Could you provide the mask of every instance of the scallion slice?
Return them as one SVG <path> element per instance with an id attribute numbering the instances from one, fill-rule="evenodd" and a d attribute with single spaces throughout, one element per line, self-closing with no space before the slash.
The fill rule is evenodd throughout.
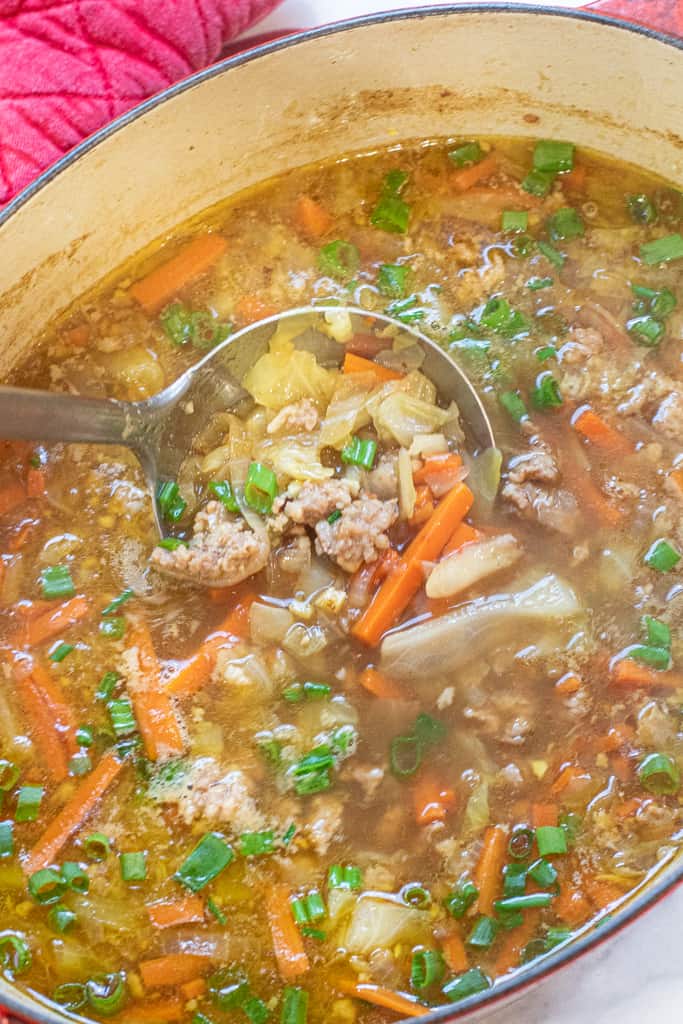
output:
<path id="1" fill-rule="evenodd" d="M 401 888 L 399 895 L 403 903 L 421 910 L 426 910 L 431 906 L 432 900 L 430 891 L 419 883 L 408 883 Z"/>
<path id="2" fill-rule="evenodd" d="M 214 480 L 209 482 L 209 489 L 214 495 L 224 506 L 230 513 L 240 513 L 240 507 L 234 494 L 230 483 L 227 480 L 219 481 Z"/>
<path id="3" fill-rule="evenodd" d="M 128 697 L 123 697 L 111 700 L 107 704 L 107 709 L 110 719 L 112 727 L 117 738 L 131 734 L 137 730 L 137 725 L 134 714 L 132 704 Z"/>
<path id="4" fill-rule="evenodd" d="M 629 195 L 626 201 L 628 209 L 633 220 L 639 224 L 648 224 L 653 223 L 657 217 L 656 208 L 647 195 L 643 194 Z"/>
<path id="5" fill-rule="evenodd" d="M 274 852 L 275 835 L 271 829 L 266 831 L 242 833 L 240 837 L 240 851 L 243 856 L 260 856 L 270 854 Z"/>
<path id="6" fill-rule="evenodd" d="M 111 616 L 102 620 L 99 625 L 99 630 L 102 635 L 110 639 L 120 639 L 125 635 L 127 624 L 125 617 L 121 616 Z"/>
<path id="7" fill-rule="evenodd" d="M 177 483 L 173 481 L 166 481 L 159 484 L 157 491 L 157 502 L 165 520 L 175 523 L 181 519 L 187 507 L 187 504 L 180 494 L 179 488 Z"/>
<path id="8" fill-rule="evenodd" d="M 412 776 L 420 766 L 422 759 L 422 746 L 414 735 L 394 737 L 390 745 L 390 765 L 392 773 L 399 777 L 405 777 Z"/>
<path id="9" fill-rule="evenodd" d="M 672 640 L 670 628 L 666 623 L 649 615 L 644 615 L 641 620 L 641 628 L 645 636 L 648 645 L 670 649 Z"/>
<path id="10" fill-rule="evenodd" d="M 558 873 L 552 864 L 543 858 L 540 858 L 529 867 L 528 872 L 529 876 L 539 885 L 544 888 L 548 889 L 556 885 L 558 877 Z"/>
<path id="11" fill-rule="evenodd" d="M 122 605 L 131 599 L 134 595 L 134 591 L 131 589 L 126 589 L 119 595 L 112 600 L 101 612 L 102 616 L 107 616 L 112 615 L 121 608 Z"/>
<path id="12" fill-rule="evenodd" d="M 57 903 L 64 894 L 67 888 L 67 884 L 60 873 L 51 868 L 44 868 L 32 874 L 28 880 L 28 889 L 31 896 L 41 905 L 49 905 Z"/>
<path id="13" fill-rule="evenodd" d="M 75 649 L 73 645 L 61 641 L 56 643 L 50 651 L 48 656 L 50 660 L 56 663 L 60 663 Z"/>
<path id="14" fill-rule="evenodd" d="M 493 944 L 499 929 L 499 925 L 497 921 L 486 915 L 480 915 L 476 920 L 466 940 L 466 944 L 474 948 L 483 949 L 487 949 Z"/>
<path id="15" fill-rule="evenodd" d="M 20 788 L 17 795 L 17 799 L 15 815 L 15 822 L 35 821 L 38 816 L 42 799 L 44 794 L 44 787 L 37 785 L 25 785 Z"/>
<path id="16" fill-rule="evenodd" d="M 472 882 L 467 881 L 458 889 L 454 889 L 445 899 L 444 904 L 451 916 L 458 920 L 462 918 L 466 912 L 476 901 L 479 895 L 479 890 Z"/>
<path id="17" fill-rule="evenodd" d="M 297 986 L 287 986 L 283 992 L 283 1002 L 280 1020 L 280 1024 L 306 1024 L 309 994 L 306 990 Z"/>
<path id="18" fill-rule="evenodd" d="M 318 257 L 318 268 L 322 274 L 343 281 L 348 281 L 354 277 L 360 265 L 360 254 L 358 248 L 353 244 L 343 240 L 336 240 L 327 244 L 320 249 Z"/>
<path id="19" fill-rule="evenodd" d="M 0 822 L 0 859 L 12 856 L 14 852 L 14 838 L 13 833 L 14 823 L 9 820 Z"/>
<path id="20" fill-rule="evenodd" d="M 558 269 L 561 269 L 564 265 L 566 257 L 553 246 L 549 243 L 541 239 L 537 244 L 539 252 L 554 266 Z"/>
<path id="21" fill-rule="evenodd" d="M 144 881 L 147 876 L 146 852 L 142 851 L 120 853 L 119 861 L 121 877 L 124 882 L 133 882 Z"/>
<path id="22" fill-rule="evenodd" d="M 221 968 L 208 978 L 208 990 L 214 1004 L 222 1011 L 228 1011 L 240 1008 L 251 995 L 249 984 L 246 977 L 240 968 L 232 966 Z"/>
<path id="23" fill-rule="evenodd" d="M 519 391 L 517 390 L 509 390 L 500 393 L 498 397 L 501 405 L 515 422 L 519 423 L 528 418 L 528 411 Z"/>
<path id="24" fill-rule="evenodd" d="M 269 514 L 278 491 L 276 475 L 270 468 L 258 462 L 252 462 L 249 466 L 245 483 L 244 496 L 247 505 L 262 515 Z"/>
<path id="25" fill-rule="evenodd" d="M 413 953 L 411 965 L 411 987 L 419 992 L 440 982 L 445 972 L 445 962 L 443 956 L 438 950 L 428 949 L 420 949 Z"/>
<path id="26" fill-rule="evenodd" d="M 553 897 L 552 893 L 542 892 L 505 897 L 494 902 L 494 906 L 497 912 L 506 912 L 523 911 L 529 909 L 540 908 L 549 906 L 552 901 Z"/>
<path id="27" fill-rule="evenodd" d="M 551 239 L 556 240 L 568 240 L 585 235 L 585 228 L 583 222 L 576 210 L 571 207 L 562 207 L 555 212 L 549 219 L 547 223 Z"/>
<path id="28" fill-rule="evenodd" d="M 458 167 L 465 167 L 480 162 L 484 155 L 479 141 L 470 141 L 459 145 L 454 149 L 448 152 L 448 159 Z"/>
<path id="29" fill-rule="evenodd" d="M 256 996 L 251 995 L 241 1004 L 241 1010 L 247 1018 L 252 1024 L 265 1024 L 271 1014 L 265 1002 Z"/>
<path id="30" fill-rule="evenodd" d="M 95 700 L 108 701 L 111 699 L 117 683 L 121 677 L 117 672 L 109 671 L 102 677 L 95 695 Z"/>
<path id="31" fill-rule="evenodd" d="M 644 758 L 638 768 L 638 776 L 642 786 L 649 791 L 658 795 L 671 795 L 679 791 L 680 785 L 680 771 L 676 762 L 672 757 L 661 753 L 652 753 Z"/>
<path id="32" fill-rule="evenodd" d="M 629 646 L 624 652 L 625 656 L 659 670 L 666 670 L 670 668 L 671 664 L 671 655 L 670 650 L 666 647 L 659 647 L 638 644 Z"/>
<path id="33" fill-rule="evenodd" d="M 85 985 L 78 982 L 67 982 L 57 987 L 54 991 L 52 997 L 54 1002 L 68 1010 L 77 1011 L 85 1006 L 87 1002 L 85 991 Z"/>
<path id="34" fill-rule="evenodd" d="M 30 968 L 32 961 L 31 949 L 23 936 L 16 932 L 7 931 L 0 934 L 0 965 L 14 975 L 19 975 L 25 972 Z"/>
<path id="35" fill-rule="evenodd" d="M 226 926 L 228 922 L 228 919 L 221 909 L 210 896 L 206 904 L 208 910 L 221 926 Z"/>
<path id="36" fill-rule="evenodd" d="M 536 385 L 532 392 L 532 400 L 534 407 L 542 411 L 546 411 L 550 409 L 559 407 L 564 403 L 558 382 L 550 372 L 546 371 L 537 378 Z"/>
<path id="37" fill-rule="evenodd" d="M 362 886 L 362 877 L 360 868 L 353 865 L 344 865 L 337 864 L 329 866 L 327 882 L 329 888 L 347 889 L 353 891 L 360 890 Z"/>
<path id="38" fill-rule="evenodd" d="M 491 980 L 478 968 L 472 968 L 447 983 L 442 990 L 443 994 L 449 1001 L 454 1002 L 464 999 L 475 994 L 483 991 L 491 987 Z"/>
<path id="39" fill-rule="evenodd" d="M 165 550 L 174 551 L 181 547 L 188 547 L 188 541 L 174 537 L 165 537 L 158 541 L 158 546 Z"/>
<path id="40" fill-rule="evenodd" d="M 642 244 L 640 248 L 640 257 L 646 265 L 653 265 L 665 262 L 669 262 L 683 258 L 683 237 L 679 232 Z"/>
<path id="41" fill-rule="evenodd" d="M 60 904 L 53 906 L 48 914 L 48 921 L 50 926 L 55 932 L 63 934 L 75 924 L 77 919 L 76 914 L 68 908 Z"/>
<path id="42" fill-rule="evenodd" d="M 539 853 L 543 857 L 551 855 L 567 854 L 567 840 L 565 832 L 560 826 L 539 826 L 536 830 L 536 840 Z"/>
<path id="43" fill-rule="evenodd" d="M 410 208 L 400 196 L 408 180 L 408 173 L 399 170 L 395 170 L 388 173 L 383 180 L 380 196 L 370 218 L 371 224 L 383 230 L 394 233 L 406 233 L 410 216 Z"/>
<path id="44" fill-rule="evenodd" d="M 647 347 L 656 347 L 660 342 L 664 334 L 665 330 L 663 323 L 650 315 L 632 318 L 627 323 L 627 329 L 632 336 L 638 343 Z"/>
<path id="45" fill-rule="evenodd" d="M 507 864 L 503 870 L 503 894 L 505 898 L 523 895 L 525 891 L 527 875 L 527 868 L 526 864 L 519 862 Z"/>
<path id="46" fill-rule="evenodd" d="M 533 157 L 533 165 L 534 169 L 544 172 L 561 173 L 573 170 L 574 147 L 572 143 L 554 140 L 539 140 L 535 145 Z"/>
<path id="47" fill-rule="evenodd" d="M 367 470 L 371 470 L 376 456 L 377 448 L 377 442 L 371 439 L 363 439 L 354 436 L 348 444 L 341 451 L 341 460 L 347 464 L 356 465 Z"/>
<path id="48" fill-rule="evenodd" d="M 504 232 L 526 232 L 528 225 L 528 213 L 525 211 L 503 211 L 501 219 L 501 230 Z"/>
<path id="49" fill-rule="evenodd" d="M 20 776 L 20 769 L 15 763 L 5 759 L 0 759 L 0 793 L 8 793 L 14 788 Z"/>
<path id="50" fill-rule="evenodd" d="M 64 565 L 53 565 L 44 569 L 41 575 L 40 579 L 43 597 L 48 600 L 72 597 L 75 595 L 75 588 L 69 568 Z"/>
<path id="51" fill-rule="evenodd" d="M 88 981 L 85 986 L 85 991 L 87 1002 L 92 1009 L 102 1016 L 112 1016 L 122 1009 L 127 999 L 127 988 L 125 976 L 121 971 L 117 973 L 97 975 Z"/>
<path id="52" fill-rule="evenodd" d="M 108 837 L 104 834 L 100 832 L 94 832 L 83 841 L 83 847 L 88 859 L 94 862 L 103 862 L 111 851 L 111 843 Z"/>
<path id="53" fill-rule="evenodd" d="M 540 197 L 546 196 L 549 192 L 556 177 L 555 173 L 532 169 L 521 182 L 521 187 L 530 194 Z"/>
<path id="54" fill-rule="evenodd" d="M 61 870 L 62 879 L 68 888 L 81 894 L 86 894 L 89 890 L 90 881 L 86 871 L 82 868 L 78 862 L 74 862 L 68 861 L 63 864 Z"/>
<path id="55" fill-rule="evenodd" d="M 176 879 L 192 891 L 198 892 L 203 888 L 233 861 L 234 854 L 233 849 L 219 833 L 207 833 L 199 842 L 191 852 L 175 874 Z"/>
<path id="56" fill-rule="evenodd" d="M 651 568 L 659 572 L 668 572 L 675 568 L 681 559 L 681 555 L 673 545 L 663 538 L 656 540 L 644 556 L 644 562 Z"/>
<path id="57" fill-rule="evenodd" d="M 407 289 L 408 276 L 410 271 L 408 266 L 393 264 L 382 264 L 379 269 L 377 281 L 377 286 L 380 293 L 388 298 L 397 299 L 404 299 Z"/>
<path id="58" fill-rule="evenodd" d="M 536 276 L 531 278 L 526 282 L 526 286 L 529 290 L 534 291 L 544 289 L 553 285 L 555 280 L 551 277 L 545 277 L 541 278 Z"/>

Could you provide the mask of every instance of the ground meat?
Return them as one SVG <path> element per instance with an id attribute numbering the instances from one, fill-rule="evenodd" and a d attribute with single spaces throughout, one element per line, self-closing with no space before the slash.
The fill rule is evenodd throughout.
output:
<path id="1" fill-rule="evenodd" d="M 655 749 L 668 749 L 676 738 L 676 725 L 672 716 L 664 704 L 654 701 L 650 701 L 643 707 L 638 716 L 637 727 L 637 735 L 638 743 L 644 747 Z"/>
<path id="2" fill-rule="evenodd" d="M 394 500 L 384 502 L 371 498 L 363 497 L 351 503 L 334 523 L 329 523 L 325 518 L 316 525 L 316 548 L 319 553 L 325 553 L 344 570 L 351 573 L 356 571 L 363 563 L 370 563 L 376 560 L 380 554 L 388 548 L 390 544 L 386 531 L 398 519 L 398 502 Z"/>
<path id="3" fill-rule="evenodd" d="M 549 449 L 539 448 L 519 456 L 511 460 L 508 468 L 507 479 L 514 484 L 522 484 L 529 480 L 544 483 L 555 483 L 559 477 L 559 470 L 554 458 Z"/>
<path id="4" fill-rule="evenodd" d="M 263 829 L 266 824 L 265 817 L 259 809 L 250 791 L 250 781 L 245 773 L 237 769 L 225 772 L 213 758 L 207 757 L 195 760 L 188 772 L 168 783 L 153 783 L 149 794 L 159 802 L 175 804 L 182 819 L 187 825 L 200 818 L 227 825 L 236 833 Z"/>
<path id="5" fill-rule="evenodd" d="M 366 490 L 381 500 L 388 500 L 398 496 L 397 459 L 395 454 L 385 453 L 380 458 L 374 469 L 365 475 L 364 485 Z"/>
<path id="6" fill-rule="evenodd" d="M 384 778 L 385 770 L 380 766 L 373 765 L 354 762 L 345 766 L 341 776 L 343 780 L 351 780 L 357 783 L 362 787 L 365 799 L 368 800 L 373 797 Z"/>
<path id="7" fill-rule="evenodd" d="M 279 433 L 296 433 L 313 431 L 317 427 L 319 420 L 318 410 L 310 399 L 302 399 L 301 401 L 285 406 L 274 418 L 267 427 L 267 433 L 271 435 Z"/>
<path id="8" fill-rule="evenodd" d="M 652 426 L 667 437 L 675 441 L 683 441 L 683 392 L 674 390 L 662 401 L 652 420 Z"/>
<path id="9" fill-rule="evenodd" d="M 647 839 L 664 838 L 674 834 L 679 826 L 681 815 L 680 809 L 664 805 L 652 800 L 646 800 L 635 815 L 635 821 L 639 831 L 643 837 Z"/>
<path id="10" fill-rule="evenodd" d="M 231 518 L 221 503 L 210 502 L 195 516 L 193 537 L 188 546 L 181 546 L 171 551 L 158 546 L 153 550 L 150 560 L 152 565 L 162 573 L 202 585 L 217 587 L 233 586 L 253 575 L 265 567 L 269 554 L 268 542 L 253 532 L 243 520 Z"/>
<path id="11" fill-rule="evenodd" d="M 592 327 L 574 327 L 570 328 L 569 339 L 560 349 L 558 355 L 562 363 L 574 364 L 582 362 L 604 349 L 604 340 L 600 331 Z"/>
<path id="12" fill-rule="evenodd" d="M 325 519 L 335 510 L 344 509 L 350 505 L 358 492 L 358 483 L 344 479 L 336 480 L 332 479 L 318 483 L 305 483 L 296 496 L 285 501 L 281 511 L 293 522 L 314 527 L 320 520 Z"/>
<path id="13" fill-rule="evenodd" d="M 317 854 L 323 858 L 327 855 L 330 845 L 343 837 L 342 828 L 343 804 L 340 798 L 330 795 L 317 796 L 313 801 L 306 827 L 306 833 L 309 837 Z"/>
<path id="14" fill-rule="evenodd" d="M 501 490 L 501 496 L 512 505 L 526 518 L 538 521 L 541 525 L 567 535 L 574 534 L 579 520 L 579 508 L 575 497 L 568 491 L 560 490 L 548 491 L 531 483 L 519 484 L 507 482 Z"/>

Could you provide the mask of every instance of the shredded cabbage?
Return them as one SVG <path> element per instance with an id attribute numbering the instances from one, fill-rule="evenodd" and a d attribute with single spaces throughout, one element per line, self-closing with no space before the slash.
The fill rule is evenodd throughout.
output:
<path id="1" fill-rule="evenodd" d="M 333 468 L 322 466 L 320 461 L 319 438 L 316 434 L 305 437 L 300 437 L 295 440 L 290 438 L 279 441 L 268 441 L 258 447 L 255 452 L 257 459 L 268 463 L 279 478 L 284 476 L 296 480 L 321 481 L 331 478 L 334 474 Z"/>
<path id="2" fill-rule="evenodd" d="M 333 393 L 338 373 L 321 367 L 312 353 L 296 349 L 291 339 L 291 330 L 286 333 L 279 327 L 270 344 L 269 352 L 260 357 L 246 375 L 242 383 L 258 403 L 273 411 L 278 411 L 287 405 L 308 397 L 321 408 L 325 408 Z"/>
<path id="3" fill-rule="evenodd" d="M 394 440 L 407 449 L 412 443 L 416 434 L 432 434 L 449 419 L 449 414 L 431 403 L 406 392 L 396 391 L 381 402 L 373 414 L 374 425 L 381 439 L 386 441 Z"/>
<path id="4" fill-rule="evenodd" d="M 413 944 L 426 940 L 429 933 L 430 919 L 429 913 L 407 905 L 399 901 L 394 895 L 364 894 L 358 898 L 351 917 L 343 945 L 349 952 L 357 954 L 368 954 L 378 948 L 389 948 L 399 941 L 404 940 Z"/>
<path id="5" fill-rule="evenodd" d="M 367 404 L 371 395 L 370 376 L 353 374 L 339 377 L 320 430 L 320 442 L 322 446 L 329 446 L 341 450 L 355 432 L 370 422 L 370 417 L 367 410 Z"/>

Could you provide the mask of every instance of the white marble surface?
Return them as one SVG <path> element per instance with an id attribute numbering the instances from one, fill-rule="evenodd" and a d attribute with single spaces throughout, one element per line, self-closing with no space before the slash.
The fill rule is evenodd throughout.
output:
<path id="1" fill-rule="evenodd" d="M 683 891 L 681 887 L 621 933 L 581 959 L 540 984 L 509 1006 L 479 1015 L 476 1020 L 491 1024 L 683 1024 Z M 285 0 L 280 7 L 258 25 L 256 31 L 263 32 L 291 27 L 304 28 L 373 12 L 396 9 L 401 6 L 419 6 L 419 0 L 402 3 L 398 0 Z M 553 6 L 580 7 L 578 0 L 554 0 Z M 422 7 L 436 6 L 437 0 L 423 0 Z"/>

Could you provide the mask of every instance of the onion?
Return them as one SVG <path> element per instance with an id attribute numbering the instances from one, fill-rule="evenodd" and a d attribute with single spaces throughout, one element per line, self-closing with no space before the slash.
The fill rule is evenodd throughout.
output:
<path id="1" fill-rule="evenodd" d="M 262 644 L 274 643 L 278 644 L 282 643 L 293 622 L 290 612 L 285 608 L 259 602 L 255 602 L 251 605 L 249 622 L 252 641 Z"/>
<path id="2" fill-rule="evenodd" d="M 436 565 L 426 582 L 426 593 L 429 598 L 440 598 L 449 597 L 462 592 L 481 580 L 515 564 L 521 556 L 522 550 L 516 538 L 510 534 L 504 534 L 469 543 L 449 555 Z"/>
<path id="3" fill-rule="evenodd" d="M 429 913 L 404 904 L 395 895 L 363 894 L 358 898 L 350 920 L 343 946 L 350 952 L 357 954 L 368 954 L 379 948 L 390 948 L 400 941 L 405 941 L 413 944 L 426 938 L 429 931 L 431 918 Z"/>
<path id="4" fill-rule="evenodd" d="M 414 485 L 411 459 L 406 448 L 402 447 L 398 451 L 397 467 L 400 515 L 402 519 L 409 520 L 414 512 L 416 497 L 416 490 Z"/>
<path id="5" fill-rule="evenodd" d="M 448 453 L 448 443 L 444 434 L 440 433 L 428 434 L 416 435 L 413 440 L 408 451 L 411 457 L 428 457 L 436 455 Z"/>
<path id="6" fill-rule="evenodd" d="M 323 650 L 327 645 L 327 638 L 324 630 L 319 625 L 306 626 L 301 623 L 296 623 L 288 629 L 281 645 L 293 656 L 304 659 L 313 656 Z"/>

